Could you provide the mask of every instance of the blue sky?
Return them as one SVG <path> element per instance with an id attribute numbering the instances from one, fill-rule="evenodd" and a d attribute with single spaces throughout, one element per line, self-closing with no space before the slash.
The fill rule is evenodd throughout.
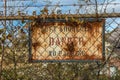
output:
<path id="1" fill-rule="evenodd" d="M 32 15 L 32 12 L 35 11 L 36 11 L 38 15 L 40 14 L 40 10 L 44 8 L 46 4 L 49 4 L 45 1 L 48 1 L 52 3 L 49 5 L 57 5 L 55 4 L 64 5 L 59 7 L 62 11 L 63 14 L 64 12 L 64 14 L 69 12 L 69 9 L 73 15 L 74 14 L 77 12 L 76 9 L 79 9 L 79 6 L 63 6 L 65 5 L 69 5 L 80 4 L 82 5 L 80 9 L 80 13 L 84 13 L 82 14 L 86 13 L 87 10 L 89 13 L 95 13 L 95 5 L 91 5 L 87 6 L 85 1 L 88 1 L 86 0 L 7 0 L 7 6 L 11 6 L 8 8 L 7 7 L 7 12 L 9 16 L 10 12 L 12 12 L 16 15 L 17 15 L 17 11 L 19 10 L 25 13 L 27 12 L 29 15 Z M 106 4 L 103 6 L 104 5 L 99 5 L 98 7 L 98 11 L 101 13 L 103 13 L 105 8 L 106 8 L 106 12 L 110 13 L 114 11 L 113 10 L 114 8 L 115 12 L 120 12 L 120 4 L 114 5 L 109 4 L 107 7 Z M 118 0 L 105 0 L 105 3 L 108 3 L 107 1 L 109 1 L 111 3 L 120 3 L 120 1 Z M 4 11 L 4 4 L 3 0 L 1 0 L 0 5 L 0 9 L 1 7 L 0 11 Z M 51 14 L 51 10 L 55 9 L 54 8 L 54 6 L 49 6 L 49 8 L 48 8 Z M 95 2 L 94 2 L 95 0 L 89 0 L 92 2 L 87 2 L 87 4 L 95 4 Z M 104 3 L 104 0 L 97 0 L 98 2 L 98 4 Z M 19 7 L 21 6 L 26 6 L 24 7 Z M 33 6 L 38 6 L 36 7 Z"/>
<path id="2" fill-rule="evenodd" d="M 62 6 L 61 6 L 58 8 L 55 9 L 61 9 L 63 14 L 68 14 L 70 9 L 71 14 L 76 14 L 77 12 L 76 8 L 77 9 L 79 9 L 79 7 L 80 7 L 80 11 L 81 14 L 86 14 L 86 10 L 89 14 L 95 13 L 95 5 L 91 5 L 87 6 L 85 1 L 88 1 L 86 0 L 7 0 L 7 6 L 11 6 L 9 7 L 7 7 L 7 14 L 8 16 L 11 12 L 15 15 L 17 15 L 18 10 L 19 10 L 24 13 L 27 13 L 28 15 L 32 15 L 32 12 L 35 11 L 36 11 L 37 15 L 38 15 L 42 14 L 40 12 L 45 6 L 45 5 L 50 3 L 50 5 L 57 5 L 55 4 L 64 5 Z M 112 13 L 113 12 L 113 8 L 115 12 L 120 13 L 120 4 L 113 5 L 114 2 L 115 3 L 120 3 L 120 0 L 109 0 L 109 2 L 113 4 L 110 4 L 107 7 L 106 4 L 103 6 L 104 5 L 99 5 L 98 8 L 99 13 L 104 13 L 104 9 L 106 8 L 106 12 L 108 13 Z M 4 3 L 3 1 L 5 0 L 0 0 L 0 11 L 3 11 L 4 13 Z M 117 25 L 115 24 L 118 23 L 120 23 L 120 18 L 117 18 L 116 21 L 116 23 L 114 21 L 112 24 L 113 27 Z M 51 10 L 53 10 L 55 6 L 49 6 L 48 9 L 49 9 L 49 13 L 51 13 Z M 94 2 L 95 0 L 91 0 L 91 2 L 87 2 L 87 4 L 95 4 L 95 2 Z M 98 4 L 104 3 L 104 0 L 97 0 L 98 2 Z M 108 23 L 113 20 L 111 19 L 107 19 L 106 22 Z M 80 4 L 83 6 L 72 6 L 75 4 Z M 106 3 L 109 3 L 107 2 L 108 0 L 105 0 L 105 4 Z M 73 5 L 71 6 L 63 6 L 65 5 Z M 24 7 L 19 7 L 21 6 L 26 6 Z M 45 2 L 48 1 L 49 1 L 49 3 Z M 16 22 L 13 23 L 16 24 Z M 111 27 L 110 30 L 112 30 Z M 38 7 L 35 7 L 36 6 Z"/>

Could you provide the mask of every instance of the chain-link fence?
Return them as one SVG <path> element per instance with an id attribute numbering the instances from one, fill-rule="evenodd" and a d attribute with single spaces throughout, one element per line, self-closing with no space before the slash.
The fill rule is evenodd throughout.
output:
<path id="1" fill-rule="evenodd" d="M 108 0 L 109 1 L 100 1 L 100 2 L 96 0 L 92 2 L 91 0 L 80 1 L 78 0 L 78 2 L 73 4 L 73 2 L 69 4 L 59 3 L 61 2 L 51 4 L 51 2 L 47 1 L 46 4 L 41 7 L 40 4 L 37 4 L 37 1 L 33 3 L 29 3 L 29 6 L 25 1 L 26 5 L 17 5 L 18 1 L 14 6 L 10 6 L 10 4 L 13 5 L 10 2 L 6 3 L 7 7 L 5 7 L 6 13 L 5 15 L 1 15 L 0 20 L 0 55 L 0 79 L 3 80 L 119 80 L 120 76 L 120 21 L 120 16 L 119 9 L 114 7 L 118 7 L 119 3 L 114 3 Z M 90 52 L 94 54 L 99 48 L 100 50 L 100 53 L 105 54 L 105 59 L 103 60 L 98 61 L 94 60 L 91 62 L 89 60 L 85 62 L 79 61 L 75 62 L 77 61 L 62 62 L 60 61 L 54 62 L 55 57 L 52 58 L 53 62 L 52 61 L 48 62 L 39 62 L 33 63 L 29 62 L 30 56 L 31 58 L 30 52 L 32 53 L 36 52 L 33 50 L 39 49 L 39 47 L 42 43 L 42 48 L 38 51 L 37 51 L 40 55 L 41 56 L 46 59 L 52 59 L 47 56 L 41 55 L 44 53 L 45 55 L 48 50 L 47 49 L 48 47 L 54 44 L 59 45 L 59 49 L 61 44 L 63 47 L 61 51 L 68 51 L 67 53 L 71 60 L 75 58 L 75 56 L 68 53 L 74 53 L 75 49 L 77 51 L 84 47 L 85 46 L 80 46 L 80 47 L 75 45 L 76 43 L 73 39 L 65 42 L 70 42 L 69 44 L 67 43 L 62 43 L 58 41 L 53 43 L 54 42 L 48 43 L 48 39 L 50 36 L 52 41 L 52 35 L 55 35 L 54 39 L 55 38 L 59 38 L 60 36 L 65 37 L 71 37 L 71 35 L 75 37 L 82 37 L 88 40 L 86 44 L 90 47 L 85 51 L 86 53 L 89 49 L 91 51 Z M 63 31 L 63 33 L 56 31 L 53 30 L 46 32 L 46 28 L 48 31 L 49 26 L 52 25 L 57 26 L 57 23 L 50 23 L 44 22 L 48 19 L 53 22 L 57 21 L 59 25 L 71 27 L 75 27 L 79 25 L 93 25 L 91 26 L 90 31 L 92 27 L 95 31 L 92 30 L 89 34 L 93 39 L 93 41 L 89 41 L 90 39 L 91 38 L 87 39 L 85 34 L 84 33 L 85 30 L 78 32 Z M 97 25 L 97 28 L 94 23 L 95 21 L 96 23 L 101 22 L 98 20 L 104 20 L 105 25 L 104 23 L 103 27 L 106 29 L 102 31 L 98 28 L 100 24 Z M 15 7 L 13 8 L 17 11 L 18 8 L 20 8 L 17 15 L 16 12 L 10 13 L 13 9 L 11 7 Z M 100 43 L 102 47 L 103 46 L 105 45 L 105 47 L 101 49 L 101 47 L 96 48 L 98 44 L 96 42 Z M 28 8 L 28 13 L 29 15 L 24 14 L 24 11 L 22 13 L 22 9 L 27 11 Z M 89 23 L 87 19 L 91 19 L 95 20 L 93 23 Z M 34 33 L 35 33 L 48 34 L 46 35 L 35 35 Z M 82 38 L 78 39 L 80 38 L 76 39 L 77 43 L 82 44 L 78 41 Z M 53 50 L 53 48 L 57 49 L 57 47 L 50 47 L 50 50 Z M 68 58 L 61 58 L 61 55 L 60 58 L 57 57 L 57 59 L 66 59 Z M 30 15 L 31 11 L 33 11 L 33 14 L 34 15 Z M 36 11 L 32 10 L 33 6 Z M 30 39 L 32 39 L 32 45 L 31 43 L 30 45 L 31 41 Z M 42 41 L 37 43 L 34 43 L 38 41 Z M 91 45 L 96 44 L 94 47 Z M 40 12 L 36 12 L 39 10 L 40 8 Z M 55 34 L 51 33 L 55 31 Z M 102 49 L 106 49 L 103 51 L 101 51 Z M 37 57 L 33 57 L 34 60 Z M 61 21 L 58 20 L 64 20 L 60 23 Z M 36 26 L 33 25 L 38 25 L 36 29 Z M 40 45 L 38 46 L 36 48 L 36 45 Z M 67 47 L 63 45 L 68 45 Z M 89 29 L 86 28 L 86 30 L 89 30 Z M 96 33 L 92 33 L 92 31 L 94 32 Z M 78 28 L 75 29 L 78 30 Z M 36 56 L 35 53 L 34 56 Z M 62 29 L 64 28 L 63 26 Z"/>

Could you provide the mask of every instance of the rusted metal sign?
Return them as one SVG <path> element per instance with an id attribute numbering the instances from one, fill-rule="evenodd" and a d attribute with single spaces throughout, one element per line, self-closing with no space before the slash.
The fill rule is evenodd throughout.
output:
<path id="1" fill-rule="evenodd" d="M 38 22 L 35 24 L 31 26 L 31 49 L 30 47 L 31 52 L 30 59 L 34 61 L 38 60 L 39 61 L 57 61 L 61 60 L 65 61 L 78 60 L 102 60 L 103 58 L 103 41 L 102 43 L 103 37 L 103 29 L 104 21 L 102 20 L 100 21 L 92 21 L 80 22 L 82 21 L 76 22 L 70 22 L 68 21 L 64 22 L 60 21 L 52 22 L 53 21 L 45 22 Z"/>

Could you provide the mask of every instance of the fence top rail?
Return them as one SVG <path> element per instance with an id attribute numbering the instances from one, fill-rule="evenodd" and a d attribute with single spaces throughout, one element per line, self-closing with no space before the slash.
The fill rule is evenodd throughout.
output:
<path id="1" fill-rule="evenodd" d="M 56 20 L 56 18 L 60 19 L 61 18 L 65 18 L 67 16 L 69 18 L 74 18 L 72 17 L 77 18 L 109 18 L 116 17 L 120 17 L 120 13 L 104 13 L 102 14 L 58 14 L 48 15 L 44 14 L 38 15 L 23 15 L 9 16 L 0 16 L 0 20 L 33 20 L 38 19 L 51 18 L 55 18 Z"/>

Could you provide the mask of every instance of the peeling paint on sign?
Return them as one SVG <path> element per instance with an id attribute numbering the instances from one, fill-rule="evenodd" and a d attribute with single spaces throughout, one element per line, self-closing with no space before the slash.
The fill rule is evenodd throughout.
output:
<path id="1" fill-rule="evenodd" d="M 102 36 L 104 21 L 94 22 L 90 22 L 89 21 L 82 23 L 78 24 L 75 22 L 40 22 L 34 25 L 32 25 L 31 30 L 31 36 L 32 44 L 31 48 L 32 60 L 102 60 L 103 57 L 102 52 Z"/>

